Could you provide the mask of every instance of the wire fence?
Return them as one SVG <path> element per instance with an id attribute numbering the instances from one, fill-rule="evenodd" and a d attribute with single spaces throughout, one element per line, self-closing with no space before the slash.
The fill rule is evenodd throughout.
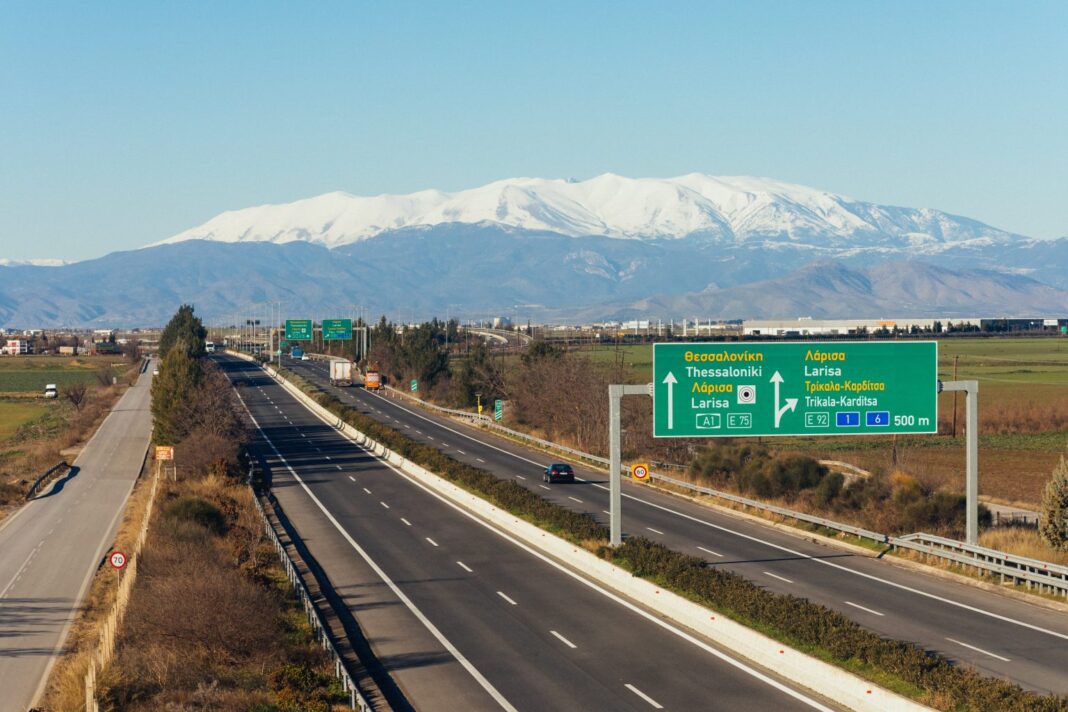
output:
<path id="1" fill-rule="evenodd" d="M 291 585 L 298 594 L 317 641 L 332 657 L 335 677 L 341 682 L 349 696 L 350 707 L 361 712 L 372 712 L 373 708 L 360 692 L 347 668 L 328 627 L 321 617 L 297 566 L 287 552 L 258 496 L 253 487 L 253 499 L 263 522 L 266 535 L 274 546 Z M 251 489 L 254 468 L 250 466 L 248 480 Z"/>

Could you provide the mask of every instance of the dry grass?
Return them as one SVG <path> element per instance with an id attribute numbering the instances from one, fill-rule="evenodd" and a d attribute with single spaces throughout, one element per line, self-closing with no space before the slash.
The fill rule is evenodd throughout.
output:
<path id="1" fill-rule="evenodd" d="M 1068 566 L 1068 552 L 1054 550 L 1043 542 L 1036 529 L 1021 527 L 1000 527 L 982 532 L 979 541 L 980 545 L 1009 553 L 1062 565 Z"/>
<path id="2" fill-rule="evenodd" d="M 270 709 L 332 710 L 341 699 L 328 658 L 315 643 L 300 607 L 292 595 L 272 548 L 262 534 L 262 524 L 246 485 L 221 475 L 170 482 L 163 487 L 139 566 L 139 573 L 120 635 L 116 657 L 101 676 L 99 696 L 105 708 L 132 710 L 182 709 L 241 710 Z"/>

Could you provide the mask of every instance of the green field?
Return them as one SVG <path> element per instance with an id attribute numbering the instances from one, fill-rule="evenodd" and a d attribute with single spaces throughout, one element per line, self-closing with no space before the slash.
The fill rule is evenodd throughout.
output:
<path id="1" fill-rule="evenodd" d="M 36 420 L 48 411 L 49 405 L 42 402 L 36 402 L 8 401 L 0 400 L 0 442 L 5 441 L 17 432 L 21 426 Z"/>
<path id="2" fill-rule="evenodd" d="M 76 357 L 52 356 L 19 356 L 17 357 L 0 357 L 0 392 L 12 393 L 19 392 L 42 393 L 46 384 L 53 383 L 60 387 L 74 383 L 97 384 L 97 371 L 105 370 L 112 376 L 119 376 L 124 366 L 115 367 L 111 364 L 119 364 L 122 357 L 110 356 Z"/>

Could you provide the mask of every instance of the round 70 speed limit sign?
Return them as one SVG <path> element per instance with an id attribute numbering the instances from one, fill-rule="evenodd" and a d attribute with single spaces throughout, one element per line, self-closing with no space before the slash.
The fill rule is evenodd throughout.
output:
<path id="1" fill-rule="evenodd" d="M 121 569 L 125 567 L 127 563 L 127 556 L 124 552 L 118 551 L 114 551 L 109 556 L 109 564 L 116 569 Z"/>
<path id="2" fill-rule="evenodd" d="M 631 474 L 634 479 L 643 481 L 648 480 L 650 475 L 649 466 L 646 464 L 634 464 L 631 468 Z"/>

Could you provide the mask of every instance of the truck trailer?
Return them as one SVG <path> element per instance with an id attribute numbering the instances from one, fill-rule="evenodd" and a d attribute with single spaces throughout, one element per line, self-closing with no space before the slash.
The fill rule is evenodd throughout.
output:
<path id="1" fill-rule="evenodd" d="M 352 376 L 353 362 L 346 360 L 331 360 L 329 365 L 330 369 L 330 385 L 347 387 L 352 385 Z"/>

